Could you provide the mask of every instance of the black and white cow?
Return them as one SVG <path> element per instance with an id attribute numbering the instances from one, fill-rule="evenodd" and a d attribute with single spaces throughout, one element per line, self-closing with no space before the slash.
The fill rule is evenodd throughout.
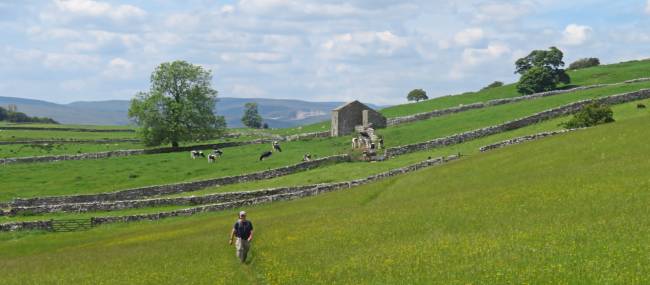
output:
<path id="1" fill-rule="evenodd" d="M 274 153 L 270 151 L 266 151 L 262 153 L 259 159 L 259 161 L 261 161 L 265 159 L 270 157 L 270 156 Z"/>
<path id="2" fill-rule="evenodd" d="M 282 152 L 281 148 L 278 142 L 277 141 L 273 141 L 272 146 L 272 151 L 275 151 Z"/>
<path id="3" fill-rule="evenodd" d="M 192 151 L 191 152 L 191 158 L 194 159 L 201 157 L 205 158 L 205 154 L 201 151 L 198 151 L 194 150 Z"/>
<path id="4" fill-rule="evenodd" d="M 216 160 L 217 156 L 214 154 L 209 154 L 208 157 L 208 163 L 214 163 Z"/>

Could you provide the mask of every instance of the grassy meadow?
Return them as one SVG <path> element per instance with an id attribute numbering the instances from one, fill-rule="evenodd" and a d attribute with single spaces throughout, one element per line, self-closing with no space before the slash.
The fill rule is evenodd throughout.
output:
<path id="1" fill-rule="evenodd" d="M 650 116 L 630 112 L 630 117 L 614 123 L 467 157 L 459 161 L 352 189 L 294 201 L 273 203 L 247 209 L 257 229 L 248 265 L 237 264 L 233 247 L 227 245 L 227 236 L 237 210 L 152 222 L 108 225 L 84 232 L 64 233 L 20 232 L 0 234 L 0 261 L 4 284 L 78 283 L 87 284 L 119 283 L 126 284 L 188 283 L 197 284 L 500 284 L 508 283 L 599 284 L 645 284 L 650 282 L 650 220 L 646 206 L 650 203 L 650 164 L 646 158 L 650 148 L 645 131 L 650 123 Z"/>
<path id="2" fill-rule="evenodd" d="M 80 161 L 65 161 L 43 164 L 36 168 L 28 164 L 6 165 L 0 175 L 0 179 L 8 186 L 0 191 L 0 201 L 4 201 L 17 197 L 25 197 L 104 192 L 149 185 L 153 185 L 218 177 L 258 171 L 299 162 L 305 153 L 310 153 L 320 157 L 333 154 L 344 153 L 349 150 L 349 137 L 340 137 L 305 141 L 289 142 L 282 144 L 285 151 L 264 162 L 258 162 L 257 158 L 262 151 L 268 149 L 269 145 L 256 145 L 233 148 L 229 148 L 222 160 L 210 165 L 202 161 L 191 160 L 188 153 L 176 153 Z M 650 82 L 644 82 L 575 92 L 532 100 L 469 111 L 392 127 L 379 131 L 384 136 L 387 147 L 420 142 L 461 132 L 494 125 L 579 100 L 633 91 L 643 88 L 650 88 Z M 74 175 L 61 175 L 61 173 L 74 173 Z M 237 163 L 224 163 L 228 161 Z"/>
<path id="3" fill-rule="evenodd" d="M 559 124 L 568 120 L 570 116 L 550 120 L 523 128 L 470 141 L 456 145 L 447 146 L 431 150 L 402 155 L 383 162 L 368 163 L 364 162 L 352 162 L 328 165 L 307 171 L 265 180 L 248 182 L 208 188 L 196 191 L 164 196 L 168 197 L 183 197 L 240 191 L 249 191 L 268 188 L 305 185 L 309 184 L 338 182 L 361 178 L 393 169 L 420 162 L 428 157 L 434 157 L 447 156 L 460 153 L 465 157 L 472 157 L 479 154 L 479 148 L 483 146 L 504 140 L 541 132 L 562 129 Z M 6 222 L 74 218 L 89 218 L 93 216 L 117 216 L 133 214 L 150 213 L 185 208 L 189 206 L 172 206 L 168 207 L 158 207 L 101 212 L 84 213 L 80 214 L 74 213 L 54 213 L 34 215 L 29 214 L 10 217 L 11 216 L 0 217 L 0 223 Z M 633 119 L 650 116 L 650 111 L 636 108 L 636 102 L 612 106 L 617 123 Z M 639 101 L 643 103 L 650 104 L 650 101 Z"/>

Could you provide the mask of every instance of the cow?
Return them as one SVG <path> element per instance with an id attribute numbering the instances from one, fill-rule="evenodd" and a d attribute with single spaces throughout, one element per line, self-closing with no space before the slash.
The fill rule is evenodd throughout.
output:
<path id="1" fill-rule="evenodd" d="M 192 151 L 191 152 L 191 158 L 194 159 L 198 158 L 199 157 L 204 157 L 205 159 L 205 155 L 202 151 L 198 151 L 194 150 Z"/>
<path id="2" fill-rule="evenodd" d="M 218 157 L 222 156 L 223 152 L 222 150 L 218 149 L 214 149 L 212 153 Z"/>
<path id="3" fill-rule="evenodd" d="M 637 108 L 640 109 L 645 109 L 646 107 L 647 106 L 641 103 L 639 103 L 638 105 L 637 103 Z"/>
<path id="4" fill-rule="evenodd" d="M 208 163 L 214 163 L 216 160 L 217 156 L 214 154 L 209 154 L 207 158 L 208 158 Z"/>
<path id="5" fill-rule="evenodd" d="M 261 161 L 265 159 L 270 157 L 270 156 L 274 153 L 270 151 L 266 151 L 262 153 L 259 159 L 259 161 Z"/>
<path id="6" fill-rule="evenodd" d="M 306 162 L 311 161 L 312 157 L 311 154 L 305 154 L 303 157 L 303 162 Z"/>
<path id="7" fill-rule="evenodd" d="M 278 142 L 277 141 L 273 141 L 272 146 L 272 151 L 275 151 L 282 152 L 281 148 Z"/>
<path id="8" fill-rule="evenodd" d="M 352 138 L 352 149 L 360 148 L 360 143 L 359 138 Z"/>

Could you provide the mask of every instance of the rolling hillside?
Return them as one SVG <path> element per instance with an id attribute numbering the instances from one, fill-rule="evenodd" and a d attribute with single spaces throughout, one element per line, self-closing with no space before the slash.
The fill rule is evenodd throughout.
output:
<path id="1" fill-rule="evenodd" d="M 318 122 L 329 119 L 331 110 L 345 103 L 343 102 L 311 102 L 296 100 L 250 98 L 236 98 L 222 97 L 217 104 L 217 114 L 225 116 L 229 127 L 234 128 L 243 126 L 240 120 L 243 113 L 243 107 L 246 102 L 258 102 L 260 113 L 270 127 L 277 128 L 291 127 Z M 57 104 L 44 101 L 11 97 L 0 97 L 0 107 L 15 103 L 19 110 L 33 116 L 50 117 L 62 123 L 71 124 L 118 125 L 129 125 L 128 115 L 129 101 L 123 100 L 100 101 L 94 102 L 75 102 L 68 104 Z"/>

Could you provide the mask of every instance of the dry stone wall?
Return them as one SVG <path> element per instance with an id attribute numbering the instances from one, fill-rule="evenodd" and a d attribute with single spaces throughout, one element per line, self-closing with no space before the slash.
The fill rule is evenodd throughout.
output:
<path id="1" fill-rule="evenodd" d="M 553 131 L 534 134 L 511 139 L 492 144 L 479 148 L 479 152 L 484 152 L 504 147 L 511 145 L 518 144 L 539 139 L 547 137 L 565 133 L 570 132 L 577 130 L 582 130 L 580 129 L 567 129 L 565 130 Z"/>
<path id="2" fill-rule="evenodd" d="M 586 86 L 563 90 L 557 90 L 532 94 L 530 95 L 508 98 L 491 100 L 486 102 L 481 102 L 444 109 L 430 111 L 407 116 L 391 118 L 388 119 L 388 124 L 389 126 L 413 122 L 451 114 L 463 112 L 471 110 L 512 103 L 544 97 L 552 96 L 562 94 L 583 90 L 585 90 L 620 84 L 619 82 L 615 84 L 603 84 Z"/>
<path id="3" fill-rule="evenodd" d="M 218 211 L 276 201 L 289 200 L 316 195 L 337 190 L 348 189 L 383 179 L 429 167 L 442 164 L 446 162 L 455 160 L 461 157 L 453 155 L 446 158 L 439 158 L 431 159 L 415 164 L 366 177 L 366 178 L 342 182 L 291 187 L 268 189 L 256 191 L 244 192 L 225 193 L 200 197 L 189 197 L 187 198 L 201 199 L 206 203 L 217 202 L 214 204 L 167 212 L 158 213 L 112 217 L 92 217 L 91 222 L 92 226 L 109 223 L 124 222 L 147 220 L 156 220 L 169 217 L 187 216 L 205 212 Z M 52 221 L 37 221 L 24 223 L 23 222 L 0 224 L 0 231 L 6 231 L 34 229 L 48 230 L 52 230 Z M 166 199 L 158 199 L 162 201 Z M 201 200 L 193 200 L 197 202 Z"/>
<path id="4" fill-rule="evenodd" d="M 323 138 L 330 137 L 331 133 L 329 130 L 327 131 L 319 132 L 315 132 L 305 133 L 288 136 L 284 140 L 291 141 L 304 140 L 308 139 L 317 138 Z"/>
<path id="5" fill-rule="evenodd" d="M 231 184 L 268 179 L 286 175 L 319 167 L 326 164 L 335 163 L 346 162 L 350 160 L 349 154 L 332 156 L 292 165 L 254 173 L 190 182 L 162 185 L 143 187 L 115 192 L 95 194 L 31 198 L 27 199 L 16 199 L 8 205 L 11 207 L 20 207 L 44 205 L 53 205 L 71 203 L 83 203 L 142 199 L 148 197 L 175 194 L 194 191 L 206 188 Z"/>
<path id="6" fill-rule="evenodd" d="M 207 144 L 186 146 L 175 148 L 168 147 L 162 148 L 146 149 L 119 150 L 102 152 L 78 154 L 72 155 L 35 156 L 33 157 L 5 158 L 0 160 L 0 164 L 5 165 L 19 163 L 36 163 L 74 160 L 103 159 L 113 157 L 122 157 L 147 154 L 156 154 L 178 152 L 189 151 L 197 149 L 223 148 L 240 146 L 254 144 L 270 143 L 273 140 L 266 139 L 237 142 L 229 142 L 213 144 Z"/>
<path id="7" fill-rule="evenodd" d="M 441 138 L 425 142 L 395 147 L 386 150 L 386 156 L 395 156 L 413 152 L 426 150 L 443 146 L 456 144 L 475 139 L 495 134 L 528 126 L 546 120 L 574 113 L 580 110 L 585 106 L 594 102 L 611 105 L 623 103 L 650 98 L 650 89 L 641 89 L 643 90 L 600 98 L 583 100 L 556 108 L 540 112 L 530 116 L 511 121 L 498 125 L 470 131 Z"/>
<path id="8" fill-rule="evenodd" d="M 0 141 L 0 145 L 5 145 L 28 144 L 97 144 L 118 143 L 138 143 L 142 141 L 135 139 L 114 139 L 92 140 L 77 140 L 71 139 L 73 140 L 40 140 L 18 141 Z"/>

